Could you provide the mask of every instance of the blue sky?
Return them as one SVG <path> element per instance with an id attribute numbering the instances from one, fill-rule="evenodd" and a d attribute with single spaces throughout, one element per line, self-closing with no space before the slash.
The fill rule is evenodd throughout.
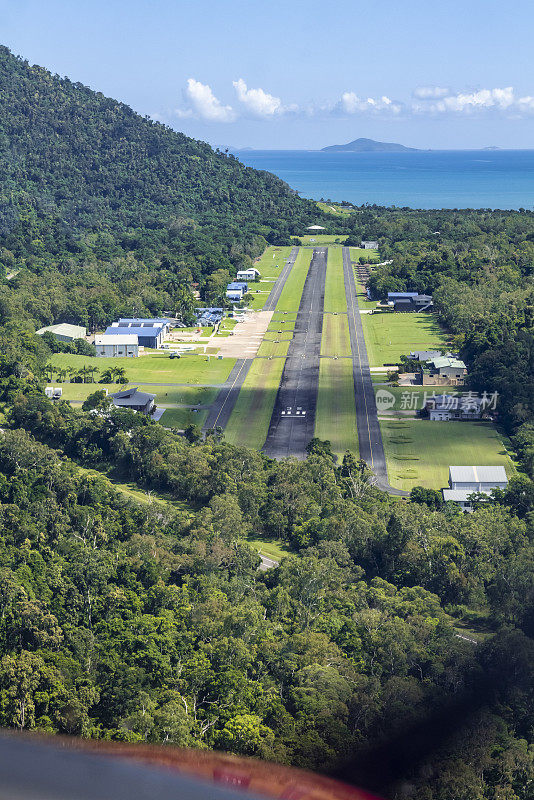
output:
<path id="1" fill-rule="evenodd" d="M 438 4 L 427 0 L 338 0 L 334 3 L 294 0 L 258 3 L 253 0 L 105 0 L 0 0 L 1 42 L 29 60 L 130 104 L 134 109 L 215 145 L 263 148 L 313 149 L 363 136 L 425 148 L 454 148 L 483 146 L 530 147 L 534 145 L 534 59 L 532 48 L 534 5 L 530 0 L 443 0 Z"/>

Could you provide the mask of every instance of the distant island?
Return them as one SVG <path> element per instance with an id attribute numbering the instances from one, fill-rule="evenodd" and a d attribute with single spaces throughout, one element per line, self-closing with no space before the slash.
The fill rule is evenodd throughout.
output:
<path id="1" fill-rule="evenodd" d="M 397 143 L 381 142 L 365 138 L 359 138 L 346 144 L 340 145 L 333 145 L 322 148 L 321 152 L 409 152 L 417 151 L 417 148 L 411 148 Z"/>

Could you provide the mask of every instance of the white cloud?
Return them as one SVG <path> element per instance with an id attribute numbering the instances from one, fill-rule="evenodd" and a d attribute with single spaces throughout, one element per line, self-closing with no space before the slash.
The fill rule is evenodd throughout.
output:
<path id="1" fill-rule="evenodd" d="M 202 83 L 190 77 L 187 82 L 187 87 L 185 91 L 185 96 L 188 103 L 188 107 L 184 109 L 176 109 L 177 116 L 184 118 L 196 116 L 207 121 L 216 122 L 231 122 L 235 120 L 236 114 L 234 110 L 231 106 L 222 104 L 218 98 L 214 95 L 210 86 Z"/>
<path id="2" fill-rule="evenodd" d="M 311 119 L 332 116 L 373 115 L 387 116 L 412 115 L 446 115 L 503 114 L 513 118 L 534 114 L 534 95 L 516 96 L 513 87 L 501 87 L 455 92 L 444 87 L 426 85 L 415 88 L 412 93 L 413 99 L 405 103 L 393 100 L 385 94 L 379 97 L 360 96 L 353 91 L 345 91 L 337 101 L 324 102 L 316 101 L 295 105 L 285 105 L 280 98 L 270 94 L 261 88 L 249 88 L 244 79 L 240 78 L 232 83 L 238 100 L 235 106 L 223 104 L 214 94 L 210 86 L 190 77 L 184 92 L 185 102 L 182 107 L 175 110 L 175 115 L 182 119 L 195 118 L 218 123 L 232 122 L 241 116 L 255 117 L 259 119 L 273 119 L 290 113 Z"/>
<path id="3" fill-rule="evenodd" d="M 377 99 L 370 97 L 364 99 L 359 97 L 356 93 L 351 91 L 343 93 L 340 100 L 335 107 L 335 111 L 350 114 L 369 112 L 389 111 L 395 114 L 399 113 L 402 109 L 400 104 L 392 101 L 390 98 L 384 95 Z"/>
<path id="4" fill-rule="evenodd" d="M 413 92 L 413 96 L 419 99 L 427 100 L 430 99 L 438 99 L 446 96 L 451 93 L 449 88 L 434 86 L 421 86 L 416 88 Z"/>
<path id="5" fill-rule="evenodd" d="M 416 113 L 435 112 L 445 113 L 449 112 L 456 113 L 474 113 L 482 111 L 493 110 L 503 111 L 510 110 L 517 104 L 512 86 L 503 88 L 484 89 L 468 92 L 450 93 L 432 102 L 415 103 L 412 107 Z"/>
<path id="6" fill-rule="evenodd" d="M 284 110 L 280 98 L 274 96 L 266 92 L 260 88 L 255 89 L 249 88 L 244 80 L 241 78 L 233 83 L 239 102 L 243 104 L 248 111 L 255 116 L 266 118 L 270 117 Z"/>
<path id="7" fill-rule="evenodd" d="M 518 110 L 526 112 L 530 112 L 534 111 L 534 96 L 526 96 L 518 99 L 517 102 L 517 106 Z"/>

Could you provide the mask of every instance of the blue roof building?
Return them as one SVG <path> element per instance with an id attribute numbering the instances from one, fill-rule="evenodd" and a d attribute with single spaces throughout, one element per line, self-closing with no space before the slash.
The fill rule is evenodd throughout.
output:
<path id="1" fill-rule="evenodd" d="M 113 335 L 136 334 L 138 338 L 138 344 L 141 346 L 156 349 L 161 347 L 166 329 L 164 324 L 151 325 L 153 324 L 143 323 L 139 320 L 133 322 L 142 324 L 126 324 L 115 323 L 106 329 L 105 335 Z"/>
<path id="2" fill-rule="evenodd" d="M 228 284 L 226 292 L 226 297 L 230 300 L 235 301 L 239 301 L 242 299 L 248 288 L 248 284 L 245 282 L 232 282 Z"/>

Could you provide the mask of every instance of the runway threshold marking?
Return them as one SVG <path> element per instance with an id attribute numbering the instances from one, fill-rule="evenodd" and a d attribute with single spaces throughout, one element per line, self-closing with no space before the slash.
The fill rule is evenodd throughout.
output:
<path id="1" fill-rule="evenodd" d="M 352 312 L 354 328 L 356 336 L 356 340 L 360 370 L 360 379 L 362 387 L 362 392 L 364 400 L 366 419 L 368 431 L 368 435 L 371 457 L 371 466 L 374 467 L 373 449 L 370 432 L 369 416 L 365 388 L 363 379 L 361 355 L 358 332 L 356 325 L 356 320 L 354 304 L 355 292 L 356 291 L 355 286 L 354 277 L 352 273 L 352 265 L 350 262 L 350 277 L 349 282 L 351 291 L 350 292 L 351 312 Z"/>

